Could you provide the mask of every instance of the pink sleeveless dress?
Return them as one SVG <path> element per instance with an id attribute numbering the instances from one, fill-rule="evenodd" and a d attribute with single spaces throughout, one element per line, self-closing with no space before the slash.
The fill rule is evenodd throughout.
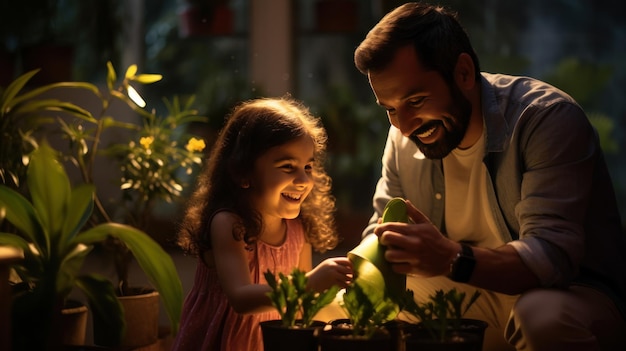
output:
<path id="1" fill-rule="evenodd" d="M 173 350 L 182 351 L 218 350 L 223 351 L 263 351 L 260 322 L 280 318 L 277 312 L 272 312 L 242 315 L 235 312 L 230 305 L 220 285 L 216 269 L 207 267 L 199 258 L 193 285 L 185 300 L 182 312 L 180 328 L 173 345 Z M 263 274 L 269 269 L 275 273 L 281 272 L 288 275 L 299 264 L 299 254 L 305 241 L 302 225 L 299 220 L 287 220 L 287 232 L 285 242 L 279 246 L 274 246 L 258 241 L 256 249 L 248 252 L 248 257 L 250 276 L 254 283 L 267 284 Z"/>

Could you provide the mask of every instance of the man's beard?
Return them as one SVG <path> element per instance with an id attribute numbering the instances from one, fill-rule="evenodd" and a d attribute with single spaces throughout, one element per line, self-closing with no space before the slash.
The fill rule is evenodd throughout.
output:
<path id="1" fill-rule="evenodd" d="M 455 107 L 452 112 L 453 117 L 442 117 L 446 121 L 445 125 L 441 120 L 431 121 L 424 125 L 408 137 L 413 141 L 426 158 L 433 159 L 442 159 L 450 153 L 454 149 L 458 147 L 466 132 L 469 124 L 472 108 L 470 103 L 461 93 L 457 86 L 452 84 L 451 92 L 452 104 Z M 421 142 L 417 135 L 431 128 L 438 124 L 443 131 L 444 135 L 441 139 L 429 144 L 425 144 Z M 450 129 L 445 128 L 447 124 Z"/>

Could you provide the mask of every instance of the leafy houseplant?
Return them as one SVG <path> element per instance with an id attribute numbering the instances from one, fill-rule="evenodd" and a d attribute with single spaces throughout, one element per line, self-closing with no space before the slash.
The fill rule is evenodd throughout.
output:
<path id="1" fill-rule="evenodd" d="M 481 295 L 477 289 L 465 304 L 466 293 L 453 288 L 446 292 L 438 290 L 425 302 L 418 304 L 413 298 L 413 294 L 410 290 L 404 305 L 404 311 L 417 319 L 419 323 L 408 329 L 407 346 L 425 343 L 432 344 L 455 343 L 469 343 L 468 350 L 472 350 L 478 346 L 477 350 L 481 350 L 484 333 L 487 323 L 483 321 L 463 318 L 465 314 Z"/>
<path id="2" fill-rule="evenodd" d="M 348 316 L 348 319 L 342 319 L 331 321 L 332 328 L 323 330 L 319 335 L 320 351 L 345 350 L 393 350 L 393 341 L 389 332 L 384 325 L 393 320 L 399 311 L 399 304 L 388 298 L 371 298 L 375 296 L 368 292 L 368 288 L 360 286 L 358 278 L 345 290 L 340 305 Z"/>
<path id="3" fill-rule="evenodd" d="M 89 227 L 104 223 L 123 222 L 145 232 L 145 219 L 157 199 L 169 201 L 179 197 L 187 180 L 201 161 L 201 152 L 204 147 L 204 140 L 189 137 L 180 130 L 186 123 L 206 120 L 190 108 L 193 98 L 182 105 L 178 98 L 166 102 L 169 112 L 167 116 L 161 117 L 144 109 L 145 103 L 130 83 L 148 84 L 160 80 L 160 75 L 136 74 L 136 66 L 131 64 L 119 86 L 115 85 L 117 79 L 113 66 L 108 63 L 107 92 L 102 92 L 95 85 L 85 82 L 66 82 L 49 84 L 23 93 L 25 85 L 36 74 L 37 70 L 26 73 L 15 80 L 2 92 L 0 103 L 0 124 L 2 136 L 0 143 L 0 175 L 4 184 L 24 194 L 30 190 L 24 187 L 30 152 L 38 147 L 38 142 L 44 136 L 58 131 L 69 140 L 70 150 L 62 153 L 63 159 L 68 159 L 77 166 L 85 184 L 94 184 L 93 169 L 100 156 L 110 157 L 120 162 L 120 170 L 124 171 L 120 181 L 125 206 L 116 205 L 125 210 L 110 216 L 94 187 L 94 212 L 88 219 Z M 157 275 L 158 282 L 151 281 L 162 298 L 171 323 L 172 332 L 177 330 L 182 300 L 180 279 L 168 280 L 166 276 Z M 102 244 L 115 249 L 118 295 L 129 294 L 128 273 L 133 253 L 125 241 L 110 235 Z M 74 103 L 49 97 L 46 93 L 67 87 L 92 94 L 102 103 L 98 118 L 89 111 Z M 116 100 L 124 103 L 143 118 L 144 124 L 140 125 L 120 121 L 108 115 L 109 108 Z M 102 136 L 105 131 L 113 128 L 134 131 L 137 136 L 130 142 L 102 147 Z M 162 255 L 164 262 L 172 258 L 161 250 L 153 255 Z M 176 294 L 172 293 L 166 286 L 172 286 Z"/>
<path id="4" fill-rule="evenodd" d="M 23 250 L 25 259 L 13 267 L 21 280 L 22 291 L 17 291 L 14 296 L 13 319 L 14 343 L 16 349 L 58 349 L 58 343 L 60 310 L 75 286 L 84 292 L 92 309 L 94 318 L 104 322 L 116 332 L 108 336 L 120 341 L 123 331 L 123 313 L 110 280 L 96 274 L 81 274 L 80 270 L 87 255 L 96 243 L 102 242 L 112 235 L 127 245 L 150 280 L 162 293 L 170 314 L 172 325 L 177 326 L 182 298 L 182 288 L 173 262 L 168 254 L 146 234 L 130 226 L 114 223 L 104 223 L 85 230 L 87 221 L 93 211 L 95 187 L 91 184 L 82 184 L 72 189 L 69 179 L 54 150 L 45 141 L 32 154 L 27 174 L 27 182 L 30 200 L 6 185 L 0 185 L 0 220 L 7 220 L 17 229 L 17 233 L 0 233 L 0 245 L 8 245 Z"/>
<path id="5" fill-rule="evenodd" d="M 277 351 L 282 350 L 317 350 L 317 344 L 314 334 L 317 329 L 322 327 L 327 323 L 314 320 L 315 315 L 324 307 L 331 303 L 339 290 L 339 286 L 334 286 L 320 293 L 307 288 L 308 279 L 305 273 L 296 267 L 289 276 L 279 272 L 278 278 L 269 270 L 264 273 L 265 279 L 272 290 L 267 294 L 282 319 L 261 322 L 264 343 L 265 349 Z"/>
<path id="6" fill-rule="evenodd" d="M 108 96 L 99 95 L 101 99 L 103 108 L 100 116 L 85 128 L 84 120 L 75 120 L 73 125 L 62 122 L 62 130 L 65 136 L 70 142 L 72 162 L 78 166 L 85 183 L 93 183 L 93 168 L 99 154 L 103 154 L 118 162 L 121 171 L 120 186 L 122 193 L 122 206 L 117 208 L 118 212 L 111 216 L 100 199 L 96 194 L 97 216 L 93 218 L 94 222 L 116 220 L 143 230 L 148 230 L 148 219 L 155 204 L 160 200 L 171 202 L 178 200 L 191 178 L 202 162 L 202 152 L 206 145 L 203 139 L 188 135 L 181 129 L 193 122 L 206 122 L 207 118 L 199 115 L 197 111 L 191 108 L 194 101 L 193 97 L 182 104 L 178 97 L 165 101 L 168 112 L 167 116 L 158 116 L 155 111 L 149 112 L 144 109 L 146 104 L 130 83 L 149 84 L 158 81 L 163 77 L 155 74 L 137 74 L 137 65 L 130 65 L 118 86 L 116 72 L 109 61 L 107 80 Z M 122 242 L 115 240 L 109 243 L 115 253 L 115 261 L 119 284 L 120 296 L 129 295 L 131 291 L 128 276 L 132 255 Z M 143 125 L 121 123 L 106 114 L 114 98 L 121 100 L 142 117 Z M 128 143 L 114 143 L 104 148 L 100 144 L 100 139 L 104 131 L 112 127 L 123 127 L 136 133 Z"/>

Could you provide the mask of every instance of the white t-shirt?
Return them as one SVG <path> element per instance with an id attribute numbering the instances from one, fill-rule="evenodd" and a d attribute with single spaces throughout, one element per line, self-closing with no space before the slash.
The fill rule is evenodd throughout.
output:
<path id="1" fill-rule="evenodd" d="M 504 244 L 498 233 L 494 218 L 487 198 L 487 175 L 486 168 L 482 160 L 484 148 L 484 135 L 474 145 L 467 149 L 455 149 L 443 159 L 443 166 L 445 182 L 445 227 L 448 237 L 456 241 L 466 241 L 476 246 L 492 248 L 498 247 Z"/>

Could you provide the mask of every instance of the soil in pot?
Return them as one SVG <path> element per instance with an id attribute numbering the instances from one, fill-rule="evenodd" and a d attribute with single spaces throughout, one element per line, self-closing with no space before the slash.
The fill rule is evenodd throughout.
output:
<path id="1" fill-rule="evenodd" d="M 271 320 L 260 323 L 263 337 L 264 351 L 290 351 L 294 350 L 311 351 L 318 351 L 318 344 L 315 336 L 316 330 L 322 329 L 327 323 L 320 321 L 313 321 L 311 326 L 306 328 L 300 327 L 289 328 L 283 326 L 281 320 Z"/>
<path id="2" fill-rule="evenodd" d="M 481 351 L 482 349 L 485 331 L 488 325 L 485 321 L 472 319 L 462 319 L 460 328 L 451 331 L 449 340 L 443 341 L 433 340 L 433 335 L 420 324 L 411 324 L 404 326 L 404 334 L 406 342 L 406 351 L 420 350 L 427 351 L 437 351 L 441 350 L 460 351 Z"/>
<path id="3" fill-rule="evenodd" d="M 359 335 L 353 335 L 352 328 L 348 320 L 334 320 L 323 329 L 319 331 L 317 337 L 320 351 L 395 351 L 394 344 L 391 335 L 387 329 L 381 326 L 374 335 L 369 338 Z"/>
<path id="4" fill-rule="evenodd" d="M 405 350 L 408 351 L 481 351 L 482 349 L 481 342 L 478 335 L 470 333 L 460 332 L 454 332 L 447 340 L 441 341 L 432 339 L 431 335 L 408 334 L 406 337 Z"/>

